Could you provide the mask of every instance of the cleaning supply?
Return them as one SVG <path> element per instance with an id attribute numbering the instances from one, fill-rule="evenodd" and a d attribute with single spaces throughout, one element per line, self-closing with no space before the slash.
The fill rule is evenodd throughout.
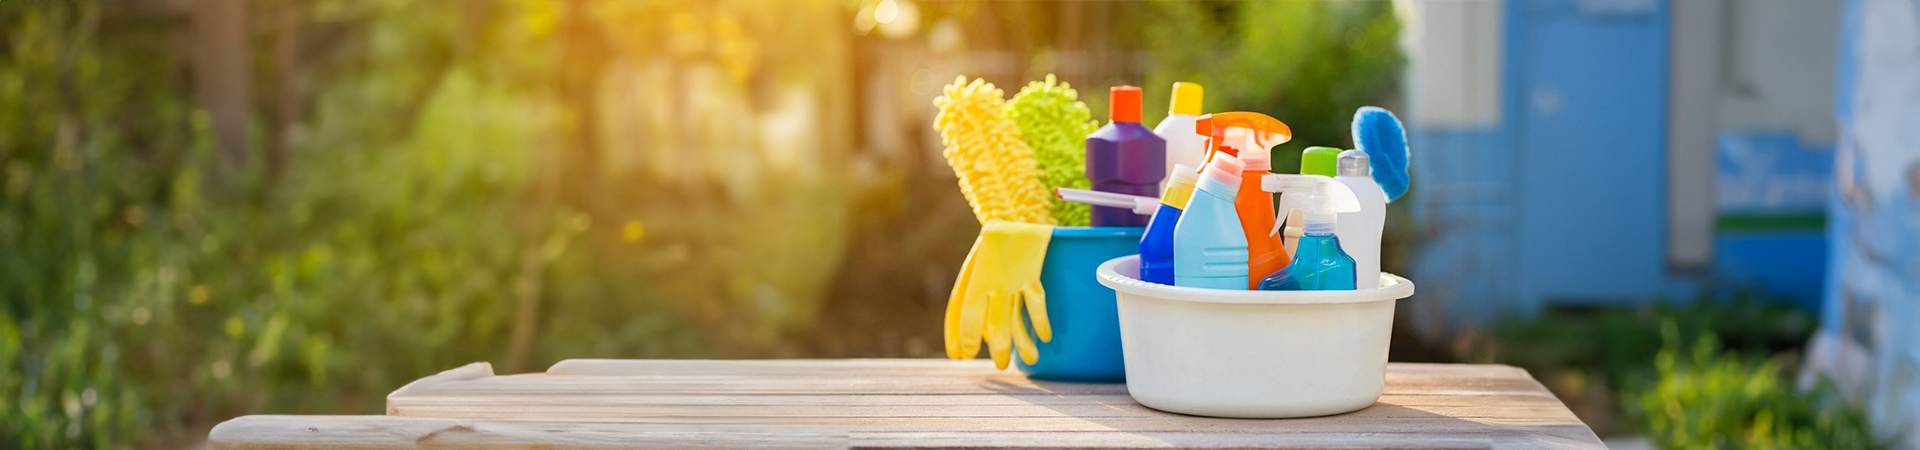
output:
<path id="1" fill-rule="evenodd" d="M 1166 176 L 1165 157 L 1166 141 L 1141 124 L 1141 89 L 1133 86 L 1117 86 L 1110 89 L 1109 116 L 1110 122 L 1086 137 L 1086 173 L 1095 191 L 1144 196 L 1152 196 L 1158 193 L 1159 183 Z M 1098 206 L 1093 206 L 1091 220 L 1093 226 L 1119 226 L 1130 227 L 1145 226 L 1150 218 L 1136 215 L 1127 209 Z"/>
<path id="2" fill-rule="evenodd" d="M 1342 149 L 1322 146 L 1314 146 L 1303 149 L 1299 174 L 1308 175 L 1317 175 L 1329 177 L 1337 176 L 1337 161 Z"/>
<path id="3" fill-rule="evenodd" d="M 1196 188 L 1175 226 L 1173 238 L 1175 277 L 1175 286 L 1221 289 L 1249 290 L 1248 244 L 1233 202 L 1242 180 L 1240 175 L 1245 165 L 1233 155 L 1215 153 L 1205 171 L 1199 175 Z"/>
<path id="4" fill-rule="evenodd" d="M 1166 141 L 1165 159 L 1170 178 L 1175 166 L 1184 164 L 1190 169 L 1202 167 L 1207 153 L 1206 142 L 1207 136 L 1196 132 L 1195 127 L 1196 121 L 1202 110 L 1203 87 L 1199 84 L 1186 82 L 1176 82 L 1173 84 L 1168 116 L 1156 125 L 1153 132 Z"/>
<path id="5" fill-rule="evenodd" d="M 1003 91 L 979 78 L 968 82 L 964 75 L 943 89 L 943 95 L 934 100 L 938 112 L 934 125 L 941 135 L 945 157 L 958 178 L 961 190 L 982 226 L 982 232 L 964 262 L 948 302 L 945 324 L 946 352 L 951 359 L 967 359 L 976 356 L 983 338 L 997 367 L 1006 368 L 1014 345 L 1021 346 L 1023 362 L 1033 364 L 1038 353 L 1025 327 L 1024 311 L 1040 340 L 1051 341 L 1052 331 L 1046 316 L 1045 294 L 1038 278 L 1052 228 L 1048 197 L 1032 150 L 1021 140 L 1017 126 L 1007 117 Z"/>
<path id="6" fill-rule="evenodd" d="M 1286 266 L 1291 260 L 1280 238 L 1270 233 L 1275 223 L 1275 211 L 1272 194 L 1260 190 L 1260 177 L 1271 172 L 1271 147 L 1292 139 L 1290 128 L 1282 122 L 1266 115 L 1252 112 L 1227 112 L 1209 115 L 1196 121 L 1196 131 L 1205 126 L 1214 155 L 1225 154 L 1235 156 L 1244 163 L 1242 178 L 1235 199 L 1235 208 L 1241 220 L 1243 234 L 1247 242 L 1249 255 L 1249 273 L 1265 275 Z M 1257 285 L 1250 283 L 1245 289 L 1256 289 Z"/>
<path id="7" fill-rule="evenodd" d="M 1153 197 L 1130 195 L 1069 188 L 1055 188 L 1056 194 L 1061 201 L 1090 205 L 1127 209 L 1138 215 L 1149 216 L 1154 214 L 1160 202 L 1159 198 Z"/>
<path id="8" fill-rule="evenodd" d="M 1337 148 L 1320 146 L 1314 146 L 1303 149 L 1299 174 L 1332 177 L 1337 174 L 1337 164 L 1338 156 L 1343 150 Z M 1293 254 L 1297 246 L 1298 238 L 1305 233 L 1302 227 L 1303 221 L 1298 215 L 1297 210 L 1281 209 L 1287 218 L 1282 234 L 1283 246 L 1288 249 L 1289 254 Z"/>
<path id="9" fill-rule="evenodd" d="M 1054 227 L 1046 251 L 1040 274 L 1047 298 L 1048 317 L 1052 331 L 1052 340 L 1036 344 L 1038 362 L 1029 364 L 1024 354 L 1012 359 L 1016 367 L 1030 379 L 1073 382 L 1115 383 L 1125 381 L 1125 371 L 1114 291 L 1089 276 L 1102 263 L 1111 259 L 1135 254 L 1145 229 L 1134 227 Z M 1016 352 L 1026 352 L 1025 348 L 1016 346 Z"/>
<path id="10" fill-rule="evenodd" d="M 1141 280 L 1168 285 L 1175 285 L 1175 262 L 1174 233 L 1185 206 L 1191 199 L 1198 177 L 1193 166 L 1182 164 L 1174 164 L 1166 188 L 1139 244 L 1141 263 L 1139 274 Z"/>
<path id="11" fill-rule="evenodd" d="M 1268 291 L 1296 291 L 1303 290 L 1298 280 L 1292 277 L 1291 272 L 1287 267 L 1274 272 L 1267 276 L 1262 278 L 1258 286 L 1257 290 Z"/>
<path id="12" fill-rule="evenodd" d="M 1401 330 L 1394 323 L 1396 304 L 1415 293 L 1415 285 L 1402 277 L 1384 276 L 1381 289 L 1342 291 L 1231 291 L 1184 288 L 1145 282 L 1137 278 L 1138 260 L 1134 255 L 1110 259 L 1095 270 L 1096 281 L 1113 289 L 1125 367 L 1125 390 L 1139 405 L 1180 414 L 1243 418 L 1319 417 L 1364 409 L 1380 400 L 1388 378 L 1389 338 Z M 1219 422 L 1222 427 L 1242 424 Z"/>
<path id="13" fill-rule="evenodd" d="M 1336 232 L 1339 213 L 1360 212 L 1359 200 L 1346 185 L 1327 177 L 1310 175 L 1270 174 L 1261 179 L 1263 191 L 1282 193 L 1282 204 L 1303 211 L 1305 231 L 1292 262 L 1285 270 L 1288 274 L 1273 274 L 1264 278 L 1274 278 L 1277 282 L 1289 276 L 1296 280 L 1301 290 L 1354 290 L 1356 286 L 1355 260 L 1341 248 Z"/>
<path id="14" fill-rule="evenodd" d="M 1346 150 L 1338 156 L 1338 173 L 1333 179 L 1351 189 L 1358 201 L 1359 211 L 1339 214 L 1336 234 L 1345 252 L 1355 260 L 1356 281 L 1361 289 L 1371 289 L 1377 287 L 1380 270 L 1381 239 L 1385 220 L 1387 198 L 1381 187 L 1371 175 L 1372 167 L 1367 153 L 1357 150 Z"/>
<path id="15" fill-rule="evenodd" d="M 1052 196 L 1041 180 L 1034 153 L 1021 138 L 1017 126 L 1007 117 L 1003 91 L 979 78 L 967 83 L 965 77 L 961 77 L 945 88 L 944 95 L 934 100 L 939 111 L 935 119 L 935 127 L 940 133 L 944 147 L 943 154 L 959 179 L 962 194 L 973 208 L 977 220 L 983 224 L 992 220 L 1006 220 L 1025 223 L 1052 224 L 1048 210 Z"/>
<path id="16" fill-rule="evenodd" d="M 1023 140 L 1033 151 L 1038 162 L 1042 181 L 1049 188 L 1067 188 L 1088 189 L 1091 185 L 1085 174 L 1085 137 L 1100 125 L 1091 119 L 1089 108 L 1078 99 L 1078 94 L 1069 84 L 1058 82 L 1054 75 L 1048 74 L 1044 80 L 1029 83 L 1007 102 L 1007 115 L 1017 126 Z M 1065 201 L 1052 201 L 1050 212 L 1055 223 L 1064 226 L 1084 226 L 1089 224 L 1090 205 Z"/>
<path id="17" fill-rule="evenodd" d="M 1409 190 L 1408 164 L 1410 155 L 1403 125 L 1391 112 L 1379 107 L 1367 106 L 1357 109 L 1351 125 L 1354 143 L 1357 149 L 1368 155 L 1372 171 L 1372 176 L 1384 193 L 1387 202 L 1395 201 Z"/>
<path id="18" fill-rule="evenodd" d="M 955 359 L 970 359 L 978 353 L 978 342 L 984 339 L 997 368 L 1006 369 L 1014 346 L 1018 346 L 1024 363 L 1037 363 L 1038 350 L 1021 317 L 1021 312 L 1025 308 L 1043 341 L 1051 341 L 1051 327 L 1048 323 L 1045 306 L 1045 295 L 1039 280 L 1053 226 L 997 220 L 984 224 L 980 235 L 962 266 L 961 273 L 949 298 L 945 323 L 948 357 Z"/>

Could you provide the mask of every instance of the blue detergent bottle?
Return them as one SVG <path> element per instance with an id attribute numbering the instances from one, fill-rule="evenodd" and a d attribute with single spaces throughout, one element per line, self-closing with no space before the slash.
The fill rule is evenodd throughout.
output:
<path id="1" fill-rule="evenodd" d="M 1160 198 L 1160 204 L 1151 219 L 1139 244 L 1139 252 L 1141 256 L 1140 280 L 1167 285 L 1175 285 L 1175 269 L 1174 229 L 1182 214 L 1183 208 L 1192 196 L 1198 177 L 1196 169 L 1192 166 L 1175 163 L 1167 186 Z"/>
<path id="2" fill-rule="evenodd" d="M 1194 192 L 1175 225 L 1173 238 L 1175 279 L 1175 286 L 1237 290 L 1247 290 L 1249 285 L 1248 260 L 1248 246 L 1234 202 L 1237 195 L 1244 165 L 1238 158 L 1222 153 L 1215 153 L 1205 171 L 1200 175 Z"/>
<path id="3" fill-rule="evenodd" d="M 1360 202 L 1350 188 L 1334 179 L 1315 175 L 1269 174 L 1262 177 L 1263 191 L 1282 193 L 1282 209 L 1293 208 L 1303 212 L 1305 234 L 1301 237 L 1292 262 L 1287 268 L 1263 278 L 1260 288 L 1264 290 L 1355 290 L 1356 286 L 1356 261 L 1342 249 L 1336 234 L 1338 213 L 1359 212 Z"/>

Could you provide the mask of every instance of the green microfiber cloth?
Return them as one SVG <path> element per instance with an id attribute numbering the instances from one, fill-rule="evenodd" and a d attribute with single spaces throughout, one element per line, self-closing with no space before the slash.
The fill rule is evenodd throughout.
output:
<path id="1" fill-rule="evenodd" d="M 1054 74 L 1048 74 L 1044 81 L 1031 82 L 1015 95 L 1007 105 L 1008 115 L 1018 127 L 1025 142 L 1034 152 L 1042 173 L 1042 181 L 1049 190 L 1060 187 L 1090 189 L 1090 183 L 1085 174 L 1085 137 L 1098 129 L 1098 123 L 1092 120 L 1089 108 L 1078 100 L 1078 93 L 1066 83 L 1058 83 Z M 1061 200 L 1056 197 L 1052 199 L 1051 215 L 1059 226 L 1086 226 L 1090 224 L 1090 206 Z"/>

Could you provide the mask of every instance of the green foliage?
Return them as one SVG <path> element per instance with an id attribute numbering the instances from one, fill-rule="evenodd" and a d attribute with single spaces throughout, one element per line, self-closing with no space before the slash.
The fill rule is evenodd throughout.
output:
<path id="1" fill-rule="evenodd" d="M 581 163 L 584 109 L 551 87 L 563 46 L 551 2 L 291 2 L 324 27 L 341 27 L 331 58 L 307 75 L 312 103 L 284 173 L 267 172 L 258 145 L 245 166 L 213 159 L 209 118 L 189 97 L 187 59 L 166 45 L 179 30 L 168 19 L 93 2 L 0 2 L 0 125 L 0 221 L 0 399 L 0 448 L 122 448 L 159 438 L 198 435 L 215 422 L 248 413 L 380 413 L 384 394 L 413 379 L 475 361 L 492 361 L 497 371 L 534 370 L 560 358 L 725 356 L 769 351 L 787 331 L 805 322 L 843 243 L 837 192 L 818 178 L 772 171 L 786 185 L 669 184 L 642 175 L 618 185 L 575 183 L 587 175 L 627 176 L 614 169 Z M 734 124 L 747 108 L 730 63 L 750 72 L 782 59 L 740 55 L 759 35 L 743 35 L 734 15 L 767 22 L 780 13 L 740 3 L 677 15 L 718 48 L 684 50 L 679 56 L 718 97 L 703 123 Z M 712 127 L 694 138 L 728 143 L 733 154 L 765 152 L 739 128 Z M 527 348 L 519 369 L 506 366 L 522 341 Z M 614 10 L 594 19 L 612 22 L 626 16 Z"/>
<path id="2" fill-rule="evenodd" d="M 127 79 L 116 74 L 169 63 L 162 58 L 162 35 L 140 24 L 129 24 L 118 42 L 100 42 L 88 34 L 104 20 L 97 6 L 88 2 L 42 2 L 31 7 L 0 6 L 0 82 L 0 138 L 0 276 L 0 396 L 0 448 L 111 447 L 125 444 L 142 424 L 176 411 L 149 407 L 147 387 L 171 388 L 138 383 L 155 362 L 148 343 L 128 330 L 133 322 L 159 318 L 132 305 L 177 302 L 185 292 L 155 292 L 153 286 L 171 280 L 137 278 L 143 262 L 159 258 L 177 244 L 149 237 L 145 229 L 174 217 L 148 206 L 196 195 L 200 177 L 186 170 L 178 177 L 125 176 L 178 169 L 204 153 L 203 116 L 192 116 L 170 90 L 154 88 L 176 82 L 171 71 L 157 71 L 148 79 Z"/>
<path id="3" fill-rule="evenodd" d="M 1684 305 L 1661 303 L 1641 309 L 1552 310 L 1531 321 L 1513 321 L 1495 328 L 1487 339 L 1468 337 L 1457 350 L 1469 361 L 1509 363 L 1523 367 L 1541 379 L 1600 433 L 1646 433 L 1664 448 L 1881 448 L 1871 437 L 1861 412 L 1847 405 L 1828 384 L 1802 393 L 1788 382 L 1797 348 L 1808 340 L 1816 324 L 1812 315 L 1780 302 L 1743 294 L 1720 300 L 1706 295 Z M 1682 342 L 1679 336 L 1701 336 L 1692 343 Z"/>
<path id="4" fill-rule="evenodd" d="M 1145 102 L 1149 105 L 1168 105 L 1169 87 L 1175 81 L 1198 82 L 1205 88 L 1204 112 L 1245 110 L 1265 113 L 1287 123 L 1295 134 L 1293 141 L 1274 148 L 1274 172 L 1297 172 L 1299 152 L 1310 145 L 1351 148 L 1350 119 L 1357 108 L 1364 105 L 1393 106 L 1384 103 L 1397 93 L 1399 73 L 1404 61 L 1396 43 L 1400 25 L 1388 1 L 1334 2 L 1300 1 L 1260 2 L 1212 2 L 1160 1 L 1147 5 L 1139 38 L 1153 60 Z M 1147 123 L 1155 123 L 1166 114 L 1165 108 L 1146 108 Z"/>
<path id="5" fill-rule="evenodd" d="M 1065 83 L 1058 83 L 1054 75 L 1048 74 L 1044 81 L 1031 82 L 1014 96 L 1008 104 L 1008 115 L 1018 126 L 1026 143 L 1033 149 L 1042 171 L 1042 179 L 1048 188 L 1067 188 L 1090 189 L 1090 183 L 1085 174 L 1085 137 L 1098 129 L 1098 123 L 1090 119 L 1089 108 L 1078 99 L 1077 92 Z M 1090 222 L 1090 206 L 1054 198 L 1050 213 L 1058 226 L 1087 226 Z"/>
<path id="6" fill-rule="evenodd" d="M 1490 341 L 1469 343 L 1462 356 L 1470 360 L 1513 364 L 1551 376 L 1563 371 L 1579 372 L 1579 377 L 1620 390 L 1648 380 L 1655 355 L 1663 348 L 1658 324 L 1672 320 L 1682 332 L 1690 335 L 1711 334 L 1734 350 L 1764 354 L 1794 348 L 1805 343 L 1817 324 L 1813 316 L 1797 308 L 1747 295 L 1739 295 L 1721 302 L 1705 296 L 1683 304 L 1657 303 L 1638 309 L 1616 308 L 1548 311 L 1531 320 L 1512 320 L 1494 328 Z"/>
<path id="7" fill-rule="evenodd" d="M 1679 328 L 1671 318 L 1662 324 L 1665 345 L 1654 360 L 1658 381 L 1632 398 L 1629 404 L 1646 423 L 1653 441 L 1664 449 L 1878 449 L 1886 446 L 1874 438 L 1863 413 L 1847 404 L 1829 383 L 1808 392 L 1797 392 L 1789 383 L 1787 366 L 1778 358 L 1759 360 L 1724 350 L 1710 333 L 1688 346 L 1681 343 Z"/>

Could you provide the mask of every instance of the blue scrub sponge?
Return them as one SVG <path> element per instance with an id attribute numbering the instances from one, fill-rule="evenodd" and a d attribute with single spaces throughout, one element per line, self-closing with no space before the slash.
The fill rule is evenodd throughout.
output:
<path id="1" fill-rule="evenodd" d="M 1385 109 L 1366 105 L 1357 110 L 1352 121 L 1352 130 L 1354 145 L 1368 156 L 1372 170 L 1372 177 L 1382 189 L 1390 202 L 1404 195 L 1409 189 L 1408 165 L 1409 153 L 1403 125 L 1392 113 Z"/>

